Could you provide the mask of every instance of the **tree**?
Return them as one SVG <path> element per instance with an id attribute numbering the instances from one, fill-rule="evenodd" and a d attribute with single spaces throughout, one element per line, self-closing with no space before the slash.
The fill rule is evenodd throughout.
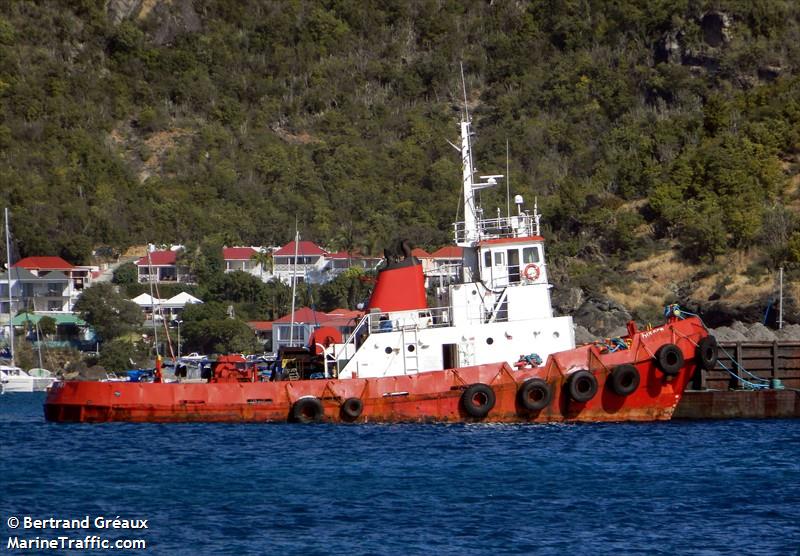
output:
<path id="1" fill-rule="evenodd" d="M 57 325 L 55 319 L 49 316 L 43 316 L 39 321 L 37 325 L 40 333 L 42 337 L 47 337 L 56 333 Z"/>
<path id="2" fill-rule="evenodd" d="M 260 267 L 260 275 L 263 280 L 265 269 L 272 275 L 272 267 L 273 259 L 272 252 L 264 248 L 250 256 L 250 260 L 256 262 Z"/>
<path id="3" fill-rule="evenodd" d="M 371 284 L 371 279 L 361 268 L 351 267 L 340 274 L 333 280 L 321 286 L 319 294 L 321 308 L 326 311 L 344 307 L 351 309 L 355 309 L 359 303 L 367 301 Z"/>
<path id="4" fill-rule="evenodd" d="M 143 323 L 143 316 L 139 307 L 134 303 L 124 298 L 111 283 L 98 283 L 84 290 L 75 305 L 75 309 L 85 321 L 91 325 L 103 342 L 109 341 L 123 334 L 131 331 Z"/>
<path id="5" fill-rule="evenodd" d="M 114 272 L 112 281 L 116 284 L 121 284 L 125 285 L 137 283 L 138 281 L 138 270 L 136 265 L 132 262 L 128 262 L 119 266 Z"/>
<path id="6" fill-rule="evenodd" d="M 260 350 L 254 334 L 248 325 L 240 320 L 228 316 L 225 304 L 218 302 L 209 302 L 205 303 L 187 306 L 182 315 L 183 319 L 182 331 L 183 343 L 187 350 L 203 353 L 252 353 Z"/>
<path id="7" fill-rule="evenodd" d="M 142 366 L 147 358 L 147 351 L 142 346 L 131 341 L 127 338 L 120 337 L 104 343 L 103 348 L 100 353 L 98 363 L 108 371 L 118 372 L 128 369 Z"/>

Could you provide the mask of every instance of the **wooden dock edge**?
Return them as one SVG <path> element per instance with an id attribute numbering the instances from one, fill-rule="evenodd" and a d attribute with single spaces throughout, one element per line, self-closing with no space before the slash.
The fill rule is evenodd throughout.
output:
<path id="1" fill-rule="evenodd" d="M 783 390 L 757 390 L 753 391 L 739 390 L 724 391 L 720 390 L 687 390 L 684 394 L 673 415 L 673 420 L 730 419 L 757 419 L 796 418 L 800 417 L 800 391 L 792 389 Z"/>

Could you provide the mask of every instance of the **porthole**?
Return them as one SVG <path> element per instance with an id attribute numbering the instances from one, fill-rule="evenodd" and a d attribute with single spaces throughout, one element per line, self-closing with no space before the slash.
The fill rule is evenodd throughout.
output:
<path id="1" fill-rule="evenodd" d="M 494 341 L 493 338 L 490 337 L 486 339 L 486 343 L 489 345 L 492 345 Z"/>
<path id="2" fill-rule="evenodd" d="M 384 351 L 385 351 L 386 354 L 391 354 L 393 350 L 392 349 L 392 348 L 387 346 Z"/>
<path id="3" fill-rule="evenodd" d="M 410 352 L 414 352 L 415 350 L 415 346 L 413 345 L 409 345 L 408 344 L 407 349 Z"/>
<path id="4" fill-rule="evenodd" d="M 555 331 L 557 332 L 553 332 L 553 338 L 557 338 L 556 339 L 560 337 L 560 336 L 559 332 Z"/>

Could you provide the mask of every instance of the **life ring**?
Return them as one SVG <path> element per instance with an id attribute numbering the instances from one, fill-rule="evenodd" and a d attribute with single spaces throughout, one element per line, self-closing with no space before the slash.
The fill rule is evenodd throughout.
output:
<path id="1" fill-rule="evenodd" d="M 579 403 L 584 403 L 590 401 L 596 394 L 598 386 L 597 380 L 592 373 L 587 370 L 578 370 L 570 375 L 568 389 L 570 397 L 575 401 Z"/>
<path id="2" fill-rule="evenodd" d="M 636 367 L 630 364 L 623 364 L 613 368 L 607 383 L 612 391 L 619 396 L 626 396 L 632 393 L 638 388 L 640 381 L 640 375 Z"/>
<path id="3" fill-rule="evenodd" d="M 684 357 L 682 351 L 674 344 L 669 343 L 662 346 L 656 353 L 656 362 L 659 369 L 667 376 L 674 376 L 679 373 L 684 364 Z"/>
<path id="4" fill-rule="evenodd" d="M 293 421 L 305 424 L 312 423 L 316 423 L 322 420 L 324 413 L 322 402 L 318 398 L 311 396 L 299 398 L 293 405 L 291 415 Z"/>
<path id="5" fill-rule="evenodd" d="M 552 391 L 547 382 L 539 378 L 532 378 L 523 382 L 518 392 L 518 400 L 520 405 L 528 411 L 532 412 L 539 411 L 547 407 L 550 403 L 552 399 Z"/>
<path id="6" fill-rule="evenodd" d="M 345 399 L 341 406 L 340 411 L 342 419 L 346 421 L 355 421 L 362 413 L 364 405 L 362 400 L 358 398 L 353 397 Z"/>
<path id="7" fill-rule="evenodd" d="M 529 263 L 523 270 L 523 275 L 527 280 L 531 281 L 535 281 L 539 278 L 540 274 L 540 270 L 539 266 L 533 263 Z"/>
<path id="8" fill-rule="evenodd" d="M 698 342 L 696 353 L 697 362 L 704 370 L 710 370 L 714 368 L 718 359 L 718 346 L 716 338 L 713 336 L 707 336 Z"/>
<path id="9" fill-rule="evenodd" d="M 465 389 L 461 397 L 461 404 L 465 412 L 470 416 L 474 418 L 482 418 L 486 416 L 495 405 L 496 397 L 494 392 L 488 385 L 480 383 L 476 383 Z"/>

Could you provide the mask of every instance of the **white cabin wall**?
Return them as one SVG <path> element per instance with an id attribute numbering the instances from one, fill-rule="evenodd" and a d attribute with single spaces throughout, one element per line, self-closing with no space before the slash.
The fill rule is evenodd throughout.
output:
<path id="1" fill-rule="evenodd" d="M 508 321 L 519 321 L 529 319 L 540 319 L 551 318 L 553 315 L 550 296 L 550 288 L 548 284 L 541 284 L 532 286 L 516 287 L 511 287 L 507 289 L 508 309 Z"/>

